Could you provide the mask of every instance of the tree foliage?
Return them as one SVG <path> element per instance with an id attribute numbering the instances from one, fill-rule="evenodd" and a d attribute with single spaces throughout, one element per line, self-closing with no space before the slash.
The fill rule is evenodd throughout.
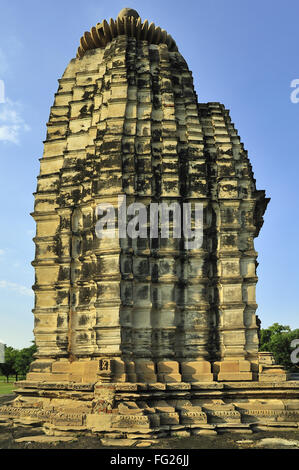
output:
<path id="1" fill-rule="evenodd" d="M 19 351 L 18 352 L 16 356 L 15 365 L 15 369 L 17 373 L 18 374 L 23 376 L 27 374 L 29 370 L 30 365 L 33 360 L 33 356 L 37 349 L 35 344 L 33 344 L 33 345 L 27 348 L 25 348 Z"/>
<path id="2" fill-rule="evenodd" d="M 35 344 L 31 345 L 33 346 L 19 350 L 9 346 L 5 348 L 5 363 L 0 365 L 0 373 L 6 377 L 7 383 L 10 375 L 15 375 L 16 380 L 18 380 L 18 375 L 25 376 L 29 370 L 30 365 L 33 360 L 33 356 L 37 349 Z"/>
<path id="3" fill-rule="evenodd" d="M 299 372 L 299 363 L 295 364 L 291 361 L 291 355 L 294 350 L 291 346 L 292 341 L 299 338 L 299 329 L 293 330 L 288 326 L 275 323 L 267 329 L 261 329 L 260 334 L 260 351 L 268 351 L 273 353 L 276 363 L 282 365 L 288 370 L 294 372 Z"/>
<path id="4" fill-rule="evenodd" d="M 12 375 L 16 374 L 15 365 L 16 359 L 18 352 L 18 350 L 17 350 L 12 347 L 6 347 L 5 350 L 5 362 L 4 364 L 0 364 L 0 367 L 1 373 L 6 377 L 7 383 L 10 375 Z"/>

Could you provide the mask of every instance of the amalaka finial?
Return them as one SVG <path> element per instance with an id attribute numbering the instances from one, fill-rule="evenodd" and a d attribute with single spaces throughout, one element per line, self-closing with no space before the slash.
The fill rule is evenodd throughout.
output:
<path id="1" fill-rule="evenodd" d="M 106 45 L 112 41 L 118 36 L 125 35 L 129 37 L 134 37 L 139 41 L 148 41 L 148 43 L 157 45 L 162 44 L 166 44 L 170 52 L 178 51 L 178 49 L 175 42 L 171 36 L 163 29 L 156 27 L 154 23 L 149 24 L 147 20 L 142 23 L 141 18 L 136 10 L 129 8 L 123 8 L 120 12 L 116 20 L 110 19 L 109 23 L 105 20 L 102 22 L 91 28 L 90 32 L 86 31 L 80 40 L 80 45 L 77 52 L 77 57 L 82 58 L 86 51 L 93 49 L 106 47 Z"/>
<path id="2" fill-rule="evenodd" d="M 138 19 L 140 16 L 136 10 L 129 8 L 123 8 L 120 12 L 118 16 L 118 18 L 124 19 L 122 18 L 126 17 L 135 17 L 133 18 Z"/>

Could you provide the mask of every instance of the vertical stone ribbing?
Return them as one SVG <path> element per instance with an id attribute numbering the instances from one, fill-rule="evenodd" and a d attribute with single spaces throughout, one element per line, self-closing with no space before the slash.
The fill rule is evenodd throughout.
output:
<path id="1" fill-rule="evenodd" d="M 255 209 L 261 195 L 256 190 L 251 168 L 242 145 L 232 125 L 227 111 L 218 103 L 211 103 L 207 105 L 200 105 L 201 110 L 205 107 L 209 118 L 204 129 L 206 137 L 206 144 L 214 151 L 210 152 L 211 182 L 211 191 L 216 220 L 217 245 L 215 252 L 217 263 L 217 288 L 215 293 L 218 304 L 218 330 L 220 345 L 219 351 L 221 362 L 216 366 L 215 371 L 220 371 L 217 379 L 224 380 L 251 380 L 256 369 L 258 343 L 257 328 L 255 317 L 255 297 L 253 289 L 256 283 L 255 268 L 255 260 L 256 254 L 253 248 L 253 238 L 256 234 L 256 224 L 253 220 Z"/>
<path id="2" fill-rule="evenodd" d="M 183 203 L 191 203 L 193 211 L 195 202 L 203 205 L 205 225 L 207 221 L 207 186 L 206 163 L 203 153 L 204 149 L 202 131 L 197 108 L 197 98 L 193 86 L 192 76 L 183 58 L 178 54 L 172 54 L 172 74 L 177 84 L 177 118 L 180 123 L 179 146 L 180 163 L 181 171 L 180 177 L 181 185 L 181 194 Z M 181 355 L 187 359 L 208 359 L 207 349 L 209 325 L 209 307 L 207 287 L 207 278 L 205 274 L 205 269 L 207 257 L 207 252 L 204 244 L 194 249 L 186 249 L 186 239 L 183 244 L 184 255 L 182 261 L 182 267 L 184 292 L 183 321 L 184 341 Z M 194 231 L 194 219 L 192 228 Z M 205 236 L 203 242 L 205 243 Z"/>
<path id="3" fill-rule="evenodd" d="M 156 125 L 159 123 L 159 128 L 156 127 L 156 137 L 155 148 L 159 150 L 159 168 L 158 191 L 155 195 L 159 204 L 165 203 L 170 208 L 172 203 L 177 202 L 179 198 L 178 160 L 177 149 L 177 138 L 173 89 L 171 79 L 171 72 L 168 52 L 165 44 L 157 47 L 151 46 L 151 52 L 158 60 L 158 78 L 154 95 L 154 104 L 153 115 Z M 157 251 L 156 265 L 155 306 L 153 310 L 154 334 L 154 352 L 156 361 L 171 360 L 175 359 L 176 309 L 175 292 L 177 279 L 176 266 L 176 259 L 179 252 L 178 246 L 179 240 L 173 238 L 173 216 L 171 211 L 169 217 L 169 239 L 164 238 L 163 229 L 160 218 L 159 235 L 159 243 Z"/>
<path id="4" fill-rule="evenodd" d="M 126 61 L 127 38 L 119 38 L 118 42 L 113 42 L 105 49 L 102 66 L 105 66 L 105 72 L 98 97 L 100 109 L 97 125 L 96 156 L 97 165 L 94 177 L 94 197 L 96 205 L 103 204 L 112 204 L 117 215 L 118 196 L 123 193 L 122 161 L 122 141 L 120 137 L 124 131 L 125 113 L 127 98 L 127 84 Z M 120 285 L 121 281 L 120 264 L 120 242 L 117 232 L 114 238 L 110 239 L 94 237 L 96 249 L 97 264 L 95 277 L 97 285 L 96 307 L 97 317 L 96 331 L 97 355 L 116 357 L 121 356 L 121 329 L 120 318 L 121 298 Z"/>
<path id="5" fill-rule="evenodd" d="M 34 289 L 35 293 L 35 306 L 34 310 L 35 320 L 34 332 L 38 351 L 38 357 L 53 357 L 67 356 L 70 276 L 69 266 L 70 260 L 69 240 L 67 227 L 70 211 L 59 212 L 59 203 L 56 196 L 60 190 L 60 172 L 64 162 L 66 147 L 66 137 L 69 131 L 69 112 L 75 78 L 65 73 L 63 78 L 59 82 L 59 89 L 56 95 L 47 126 L 48 130 L 46 140 L 44 144 L 44 154 L 40 162 L 40 175 L 39 175 L 33 216 L 37 224 L 36 236 L 34 240 L 36 245 L 36 252 L 33 264 L 36 274 Z"/>
<path id="6" fill-rule="evenodd" d="M 151 178 L 151 124 L 152 100 L 150 64 L 148 43 L 144 42 L 137 44 L 135 39 L 130 39 L 130 47 L 128 56 L 130 71 L 130 87 L 134 96 L 136 108 L 135 133 L 132 137 L 132 150 L 134 157 L 134 199 L 130 202 L 141 203 L 147 206 L 151 200 L 152 193 Z M 132 239 L 132 297 L 133 301 L 132 320 L 132 326 L 133 348 L 135 360 L 152 360 L 152 337 L 151 304 L 150 265 L 149 255 L 150 251 L 149 238 L 138 238 Z M 137 372 L 140 372 L 137 364 Z"/>
<path id="7" fill-rule="evenodd" d="M 187 247 L 188 238 L 184 234 L 181 241 L 180 270 L 181 276 L 178 288 L 181 315 L 179 349 L 182 362 L 183 380 L 212 380 L 210 363 L 209 344 L 211 324 L 209 287 L 209 256 L 207 238 L 208 231 L 211 221 L 209 205 L 207 180 L 208 176 L 206 160 L 204 153 L 204 139 L 197 106 L 197 97 L 194 90 L 192 74 L 189 70 L 185 61 L 179 53 L 170 54 L 171 60 L 171 72 L 175 93 L 175 112 L 178 125 L 177 135 L 178 143 L 180 193 L 182 206 L 187 203 L 191 204 L 193 212 L 196 204 L 202 206 L 203 212 L 203 237 L 202 244 L 191 249 Z M 195 227 L 195 220 L 192 216 L 192 231 Z"/>

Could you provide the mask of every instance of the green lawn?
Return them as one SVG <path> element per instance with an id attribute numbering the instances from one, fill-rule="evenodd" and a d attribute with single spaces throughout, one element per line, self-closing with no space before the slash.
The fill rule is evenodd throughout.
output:
<path id="1" fill-rule="evenodd" d="M 12 390 L 15 388 L 13 383 L 9 382 L 10 383 L 0 382 L 0 395 L 3 395 L 12 393 Z"/>
<path id="2" fill-rule="evenodd" d="M 14 384 L 16 381 L 16 380 L 15 376 L 11 376 L 9 377 L 9 381 L 7 384 L 6 377 L 0 375 L 0 395 L 6 394 L 10 394 L 15 387 Z M 20 380 L 24 379 L 24 377 L 19 377 Z"/>

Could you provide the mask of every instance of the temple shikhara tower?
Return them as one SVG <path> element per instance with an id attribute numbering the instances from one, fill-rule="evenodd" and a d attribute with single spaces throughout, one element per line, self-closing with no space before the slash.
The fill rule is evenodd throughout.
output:
<path id="1" fill-rule="evenodd" d="M 164 30 L 141 19 L 135 10 L 123 9 L 116 20 L 103 21 L 82 36 L 76 58 L 72 59 L 61 78 L 50 113 L 32 216 L 36 222 L 35 284 L 34 331 L 38 352 L 25 381 L 18 384 L 17 398 L 13 404 L 0 409 L 0 414 L 15 419 L 42 420 L 47 433 L 69 430 L 89 430 L 117 437 L 133 435 L 150 436 L 214 433 L 226 429 L 252 432 L 252 426 L 269 427 L 299 421 L 298 383 L 287 381 L 286 371 L 274 364 L 269 353 L 259 353 L 259 321 L 256 315 L 257 256 L 253 240 L 258 236 L 269 199 L 257 187 L 247 153 L 224 105 L 218 102 L 200 103 L 194 88 L 192 75 L 173 38 Z M 162 238 L 160 229 L 158 238 L 132 238 L 99 238 L 96 233 L 97 207 L 101 204 L 110 204 L 116 208 L 116 228 L 119 224 L 118 197 L 125 196 L 127 204 L 201 204 L 203 208 L 203 241 L 200 247 L 187 249 L 185 236 Z"/>

